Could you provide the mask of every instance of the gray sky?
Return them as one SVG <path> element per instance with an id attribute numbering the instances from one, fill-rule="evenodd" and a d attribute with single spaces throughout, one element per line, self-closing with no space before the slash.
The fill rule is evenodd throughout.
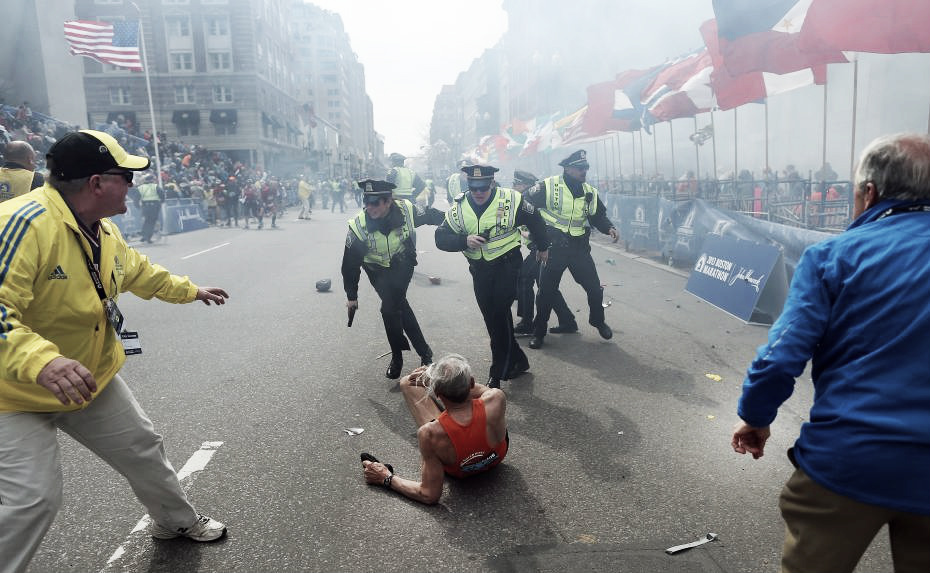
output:
<path id="1" fill-rule="evenodd" d="M 386 153 L 397 151 L 410 156 L 420 154 L 420 146 L 427 142 L 433 107 L 442 85 L 454 83 L 458 74 L 467 69 L 473 60 L 498 41 L 507 28 L 507 15 L 501 8 L 501 0 L 470 0 L 467 9 L 467 22 L 481 22 L 480 26 L 466 25 L 461 4 L 434 0 L 307 0 L 313 4 L 340 14 L 353 49 L 365 68 L 367 91 L 373 102 L 375 129 L 384 136 Z"/>

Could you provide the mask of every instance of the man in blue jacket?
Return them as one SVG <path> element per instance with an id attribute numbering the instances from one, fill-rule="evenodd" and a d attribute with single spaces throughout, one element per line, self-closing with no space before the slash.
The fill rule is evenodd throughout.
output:
<path id="1" fill-rule="evenodd" d="M 844 233 L 809 247 L 800 258 L 783 311 L 748 371 L 737 411 L 742 420 L 733 431 L 732 446 L 736 452 L 761 457 L 779 406 L 791 395 L 795 381 L 812 359 L 811 376 L 815 387 L 814 404 L 789 456 L 796 469 L 782 491 L 779 504 L 786 526 L 781 572 L 851 572 L 879 530 L 888 524 L 895 571 L 930 571 L 930 351 L 930 261 L 930 139 L 927 135 L 901 134 L 877 138 L 863 151 L 855 176 L 854 221 Z"/>

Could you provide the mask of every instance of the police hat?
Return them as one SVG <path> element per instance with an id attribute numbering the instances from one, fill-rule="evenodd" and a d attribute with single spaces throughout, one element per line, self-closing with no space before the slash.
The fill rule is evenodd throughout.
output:
<path id="1" fill-rule="evenodd" d="M 524 171 L 519 170 L 515 170 L 513 177 L 513 185 L 521 184 L 531 186 L 537 182 L 538 178 L 531 173 Z"/>
<path id="2" fill-rule="evenodd" d="M 332 282 L 331 279 L 324 279 L 318 280 L 315 284 L 316 290 L 320 292 L 326 292 L 330 290 Z"/>
<path id="3" fill-rule="evenodd" d="M 363 192 L 363 201 L 368 202 L 369 199 L 375 200 L 392 196 L 392 191 L 396 186 L 392 183 L 387 181 L 370 179 L 366 179 L 356 183 Z"/>
<path id="4" fill-rule="evenodd" d="M 578 150 L 560 162 L 559 165 L 565 167 L 572 167 L 584 169 L 589 168 L 589 164 L 586 158 L 586 152 L 583 150 Z"/>
<path id="5" fill-rule="evenodd" d="M 406 156 L 402 154 L 395 152 L 389 155 L 390 160 L 395 163 L 402 163 L 406 160 Z"/>
<path id="6" fill-rule="evenodd" d="M 53 168 L 50 172 L 61 180 L 72 180 L 99 174 L 114 168 L 136 171 L 148 169 L 150 162 L 148 158 L 127 153 L 112 136 L 103 132 L 91 130 L 83 130 L 66 134 L 50 147 L 46 155 L 47 160 L 51 160 Z"/>
<path id="7" fill-rule="evenodd" d="M 494 175 L 499 169 L 492 166 L 475 165 L 466 165 L 460 170 L 465 173 L 468 180 L 469 188 L 484 188 L 489 186 L 494 179 Z"/>

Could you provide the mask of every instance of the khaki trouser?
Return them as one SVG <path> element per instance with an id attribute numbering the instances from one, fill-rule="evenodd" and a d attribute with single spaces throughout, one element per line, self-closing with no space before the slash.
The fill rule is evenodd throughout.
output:
<path id="1" fill-rule="evenodd" d="M 24 572 L 61 506 L 63 484 L 57 429 L 61 429 L 90 450 L 124 476 L 154 521 L 170 528 L 188 527 L 197 519 L 197 515 L 180 486 L 176 472 L 166 457 L 160 436 L 120 376 L 116 376 L 85 409 L 71 412 L 52 413 L 0 412 L 0 557 L 0 573 Z"/>
<path id="2" fill-rule="evenodd" d="M 817 484 L 798 468 L 784 487 L 780 496 L 779 506 L 786 524 L 786 534 L 781 565 L 781 573 L 839 573 L 852 572 L 877 533 L 884 525 L 888 525 L 895 573 L 925 573 L 930 571 L 930 516 L 908 513 L 859 502 L 833 492 Z"/>

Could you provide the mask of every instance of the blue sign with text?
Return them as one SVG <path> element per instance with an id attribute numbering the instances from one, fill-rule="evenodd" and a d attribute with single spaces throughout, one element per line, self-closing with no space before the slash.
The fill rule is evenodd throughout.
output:
<path id="1" fill-rule="evenodd" d="M 787 292 L 787 285 L 780 252 L 776 247 L 719 235 L 708 234 L 703 242 L 700 253 L 693 268 L 685 290 L 730 314 L 747 322 L 757 322 L 771 324 L 780 312 Z M 760 298 L 766 303 L 760 305 Z M 775 280 L 770 283 L 774 274 Z"/>

